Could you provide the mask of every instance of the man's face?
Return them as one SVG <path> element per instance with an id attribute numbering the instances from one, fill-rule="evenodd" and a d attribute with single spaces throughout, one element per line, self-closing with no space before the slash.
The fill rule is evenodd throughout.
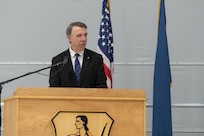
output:
<path id="1" fill-rule="evenodd" d="M 67 37 L 70 43 L 71 43 L 71 47 L 73 51 L 78 52 L 84 50 L 86 46 L 87 40 L 87 29 L 85 28 L 83 28 L 75 26 L 72 28 L 72 34 Z"/>

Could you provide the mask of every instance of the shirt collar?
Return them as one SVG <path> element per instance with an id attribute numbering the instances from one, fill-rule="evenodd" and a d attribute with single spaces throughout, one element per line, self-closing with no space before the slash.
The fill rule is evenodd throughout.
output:
<path id="1" fill-rule="evenodd" d="M 76 53 L 77 53 L 81 56 L 83 56 L 84 50 L 83 50 L 79 52 L 75 52 L 70 48 L 68 49 L 70 49 L 70 53 L 71 57 L 74 57 Z"/>

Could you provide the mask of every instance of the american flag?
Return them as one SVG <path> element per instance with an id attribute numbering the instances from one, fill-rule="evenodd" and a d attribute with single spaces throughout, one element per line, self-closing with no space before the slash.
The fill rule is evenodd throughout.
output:
<path id="1" fill-rule="evenodd" d="M 100 29 L 98 41 L 98 53 L 102 55 L 103 57 L 104 67 L 105 73 L 107 77 L 107 84 L 108 88 L 112 88 L 113 85 L 112 84 L 113 65 L 114 60 L 113 51 L 113 36 L 111 23 L 110 12 L 110 2 L 109 0 L 105 0 L 103 1 L 102 12 L 102 17 L 100 27 Z"/>

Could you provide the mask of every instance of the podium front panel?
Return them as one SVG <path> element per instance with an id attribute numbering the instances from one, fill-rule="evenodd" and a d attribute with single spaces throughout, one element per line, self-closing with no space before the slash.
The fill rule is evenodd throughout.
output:
<path id="1" fill-rule="evenodd" d="M 78 129 L 76 127 L 76 117 L 82 115 L 86 117 L 88 121 L 87 125 L 92 135 L 97 136 L 122 136 L 127 135 L 142 136 L 146 136 L 146 98 L 144 90 L 124 89 L 119 89 L 77 88 L 20 88 L 15 91 L 13 97 L 4 100 L 4 136 L 64 136 L 73 135 L 78 133 Z"/>

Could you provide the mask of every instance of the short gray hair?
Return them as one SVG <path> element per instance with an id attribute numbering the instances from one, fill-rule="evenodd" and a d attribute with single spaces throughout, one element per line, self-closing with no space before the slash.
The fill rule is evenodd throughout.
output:
<path id="1" fill-rule="evenodd" d="M 72 31 L 72 29 L 75 25 L 76 26 L 83 28 L 86 28 L 87 30 L 87 25 L 85 23 L 79 22 L 74 22 L 70 23 L 71 24 L 67 27 L 66 31 L 66 35 L 68 35 L 66 36 L 71 35 Z"/>

